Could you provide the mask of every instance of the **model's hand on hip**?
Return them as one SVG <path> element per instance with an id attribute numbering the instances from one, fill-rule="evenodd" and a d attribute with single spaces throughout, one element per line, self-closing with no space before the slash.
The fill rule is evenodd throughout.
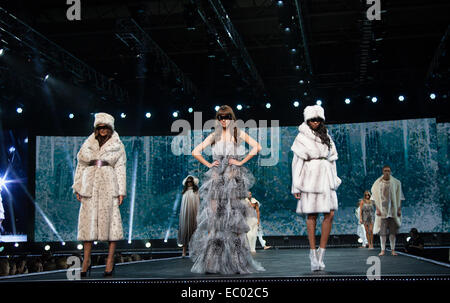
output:
<path id="1" fill-rule="evenodd" d="M 123 202 L 124 196 L 122 195 L 119 196 L 119 201 L 118 205 L 120 206 Z"/>
<path id="2" fill-rule="evenodd" d="M 229 159 L 228 164 L 231 165 L 235 165 L 240 166 L 242 165 L 241 162 L 235 159 L 231 159 L 233 158 Z"/>
<path id="3" fill-rule="evenodd" d="M 299 193 L 294 193 L 294 197 L 299 200 L 300 200 L 301 196 L 301 194 Z"/>
<path id="4" fill-rule="evenodd" d="M 81 196 L 77 193 L 76 192 L 76 197 L 79 202 L 81 202 Z"/>
<path id="5" fill-rule="evenodd" d="M 207 166 L 210 168 L 213 167 L 216 167 L 221 163 L 217 160 L 214 161 L 214 162 Z"/>

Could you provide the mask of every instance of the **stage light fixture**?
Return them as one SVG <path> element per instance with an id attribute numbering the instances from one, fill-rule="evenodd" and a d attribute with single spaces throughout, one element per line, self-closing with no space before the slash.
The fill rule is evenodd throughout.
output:
<path id="1" fill-rule="evenodd" d="M 44 78 L 44 82 L 48 80 L 50 76 L 48 73 Z"/>
<path id="2" fill-rule="evenodd" d="M 188 112 L 191 113 L 193 112 L 193 108 L 191 106 L 189 109 L 188 107 Z"/>
<path id="3" fill-rule="evenodd" d="M 16 151 L 15 147 L 13 146 L 12 145 L 9 149 L 9 152 L 12 153 Z"/>
<path id="4" fill-rule="evenodd" d="M 24 140 L 24 143 L 27 144 L 28 142 L 28 138 L 27 136 Z"/>
<path id="5" fill-rule="evenodd" d="M 294 48 L 292 48 L 291 51 L 291 53 L 294 53 L 292 54 L 296 53 L 297 50 Z"/>
<path id="6" fill-rule="evenodd" d="M 49 251 L 50 249 L 50 245 L 45 245 L 44 248 L 45 251 Z"/>
<path id="7" fill-rule="evenodd" d="M 4 53 L 4 49 L 2 49 L 4 48 L 0 49 L 0 55 L 1 57 Z"/>
<path id="8" fill-rule="evenodd" d="M 19 114 L 23 113 L 23 109 L 20 107 L 19 106 L 16 110 L 17 113 Z"/>
<path id="9" fill-rule="evenodd" d="M 66 245 L 66 242 L 62 242 L 61 245 L 64 246 Z"/>
<path id="10" fill-rule="evenodd" d="M 19 243 L 16 242 L 14 245 L 16 248 L 19 247 Z"/>
<path id="11" fill-rule="evenodd" d="M 316 102 L 316 105 L 322 106 L 322 102 L 319 98 Z"/>
<path id="12" fill-rule="evenodd" d="M 299 84 L 304 84 L 304 80 L 299 80 Z"/>
<path id="13" fill-rule="evenodd" d="M 221 107 L 217 105 L 216 107 L 215 105 L 215 111 L 217 112 L 220 108 Z"/>
<path id="14" fill-rule="evenodd" d="M 374 103 L 376 103 L 378 101 L 377 97 L 372 97 L 371 101 Z"/>
<path id="15" fill-rule="evenodd" d="M 83 245 L 82 244 L 78 244 L 77 247 L 78 250 L 82 250 L 83 249 Z"/>
<path id="16" fill-rule="evenodd" d="M 131 244 L 133 242 L 130 240 L 128 240 L 128 244 Z"/>
<path id="17" fill-rule="evenodd" d="M 183 244 L 178 243 L 177 246 L 179 247 L 183 247 Z"/>
<path id="18" fill-rule="evenodd" d="M 150 248 L 151 247 L 151 243 L 150 242 L 146 242 L 145 245 L 146 248 Z"/>
<path id="19" fill-rule="evenodd" d="M 435 93 L 431 93 L 430 96 L 430 97 L 433 101 L 436 97 L 436 94 Z"/>
<path id="20" fill-rule="evenodd" d="M 350 104 L 351 102 L 352 101 L 348 98 L 346 98 L 345 101 L 346 104 Z"/>
<path id="21" fill-rule="evenodd" d="M 124 118 L 122 119 L 126 118 L 126 114 L 122 112 L 120 116 L 122 117 L 120 118 Z"/>
<path id="22" fill-rule="evenodd" d="M 265 107 L 268 109 L 271 108 L 271 103 L 266 103 Z"/>
<path id="23" fill-rule="evenodd" d="M 294 107 L 298 107 L 299 106 L 299 102 L 298 101 L 294 101 L 293 103 Z"/>
<path id="24" fill-rule="evenodd" d="M 151 113 L 149 112 L 148 111 L 145 115 L 147 119 L 151 117 Z"/>
<path id="25" fill-rule="evenodd" d="M 285 30 L 285 32 L 290 32 L 291 31 L 289 27 L 286 27 Z"/>
<path id="26" fill-rule="evenodd" d="M 72 113 L 69 114 L 69 119 L 73 119 L 74 118 L 74 114 Z"/>
<path id="27" fill-rule="evenodd" d="M 96 241 L 93 242 L 95 246 L 96 245 L 99 243 Z"/>
<path id="28" fill-rule="evenodd" d="M 277 4 L 279 7 L 283 6 L 283 0 L 282 2 L 281 0 L 277 2 Z"/>
<path id="29" fill-rule="evenodd" d="M 295 66 L 296 70 L 299 70 L 301 68 L 299 67 L 301 66 L 297 65 Z"/>
<path id="30" fill-rule="evenodd" d="M 167 243 L 169 241 L 166 239 L 164 239 L 164 243 Z"/>
<path id="31" fill-rule="evenodd" d="M 243 110 L 241 109 L 243 108 L 241 104 L 239 104 L 235 107 L 239 110 Z"/>
<path id="32" fill-rule="evenodd" d="M 172 116 L 175 118 L 177 118 L 179 114 L 178 111 L 176 111 L 172 113 Z"/>

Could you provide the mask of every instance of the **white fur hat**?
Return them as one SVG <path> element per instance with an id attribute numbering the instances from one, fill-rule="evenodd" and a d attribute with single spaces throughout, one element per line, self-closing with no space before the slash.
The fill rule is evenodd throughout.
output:
<path id="1" fill-rule="evenodd" d="M 319 117 L 325 120 L 324 110 L 321 106 L 317 105 L 313 105 L 315 106 L 307 106 L 304 110 L 304 120 L 305 122 L 310 119 Z"/>
<path id="2" fill-rule="evenodd" d="M 188 175 L 183 181 L 182 183 L 184 187 L 185 185 L 185 184 L 188 178 L 191 177 L 192 177 L 195 185 L 198 185 L 199 181 L 199 179 L 191 175 Z"/>
<path id="3" fill-rule="evenodd" d="M 102 124 L 109 125 L 112 129 L 114 132 L 114 117 L 106 113 L 98 113 L 96 114 L 95 115 L 94 128 L 98 126 L 96 125 Z"/>

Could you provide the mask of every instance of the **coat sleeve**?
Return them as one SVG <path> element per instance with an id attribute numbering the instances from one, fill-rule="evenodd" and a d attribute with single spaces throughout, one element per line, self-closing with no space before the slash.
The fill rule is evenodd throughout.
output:
<path id="1" fill-rule="evenodd" d="M 81 192 L 82 184 L 82 178 L 84 170 L 88 167 L 88 163 L 80 159 L 80 157 L 81 149 L 77 156 L 77 166 L 75 172 L 74 178 L 74 182 L 72 186 L 73 192 L 74 193 L 79 193 Z"/>
<path id="2" fill-rule="evenodd" d="M 292 163 L 292 181 L 291 192 L 292 194 L 296 193 L 300 193 L 301 191 L 299 187 L 301 170 L 302 170 L 304 162 L 304 160 L 297 156 L 295 152 L 294 153 Z"/>
<path id="3" fill-rule="evenodd" d="M 115 164 L 114 169 L 114 170 L 116 174 L 118 185 L 118 195 L 121 196 L 126 196 L 126 154 L 124 146 L 122 145 L 119 158 L 118 159 Z"/>

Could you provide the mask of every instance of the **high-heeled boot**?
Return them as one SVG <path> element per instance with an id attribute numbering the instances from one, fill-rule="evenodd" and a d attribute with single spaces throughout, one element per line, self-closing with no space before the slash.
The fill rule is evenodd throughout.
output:
<path id="1" fill-rule="evenodd" d="M 325 249 L 320 247 L 317 250 L 317 258 L 320 271 L 325 269 L 325 265 L 323 261 L 325 252 Z"/>
<path id="2" fill-rule="evenodd" d="M 319 269 L 319 265 L 317 257 L 316 250 L 314 249 L 310 249 L 310 253 L 309 255 L 311 263 L 311 271 L 318 271 Z"/>

